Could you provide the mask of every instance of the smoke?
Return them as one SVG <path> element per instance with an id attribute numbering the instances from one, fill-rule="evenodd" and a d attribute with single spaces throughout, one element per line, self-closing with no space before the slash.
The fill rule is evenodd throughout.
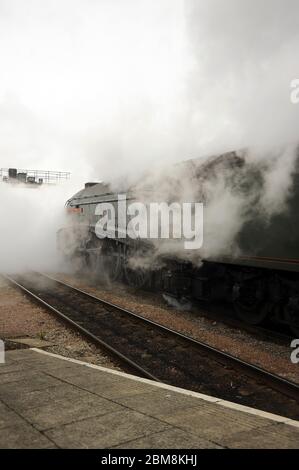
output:
<path id="1" fill-rule="evenodd" d="M 149 257 L 132 259 L 131 265 L 144 267 L 163 266 L 163 257 L 171 256 L 191 262 L 196 266 L 200 266 L 203 258 L 215 258 L 227 255 L 231 256 L 256 254 L 261 250 L 267 250 L 267 239 L 269 231 L 278 229 L 270 225 L 276 215 L 289 212 L 289 202 L 295 189 L 294 177 L 298 169 L 299 146 L 294 144 L 266 148 L 256 147 L 236 152 L 231 152 L 206 159 L 195 159 L 170 167 L 153 171 L 144 177 L 140 184 L 132 188 L 137 198 L 146 202 L 157 201 L 178 202 L 182 204 L 186 202 L 204 202 L 203 247 L 199 250 L 186 251 L 183 243 L 172 240 L 164 240 L 152 241 L 155 248 L 155 256 L 150 252 Z M 260 236 L 245 225 L 253 223 L 261 230 Z M 282 231 L 280 243 L 283 250 L 288 234 Z M 246 239 L 253 237 L 252 244 L 244 239 L 244 234 Z M 151 189 L 147 195 L 144 190 Z M 169 229 L 167 219 L 165 228 Z"/>
<path id="2" fill-rule="evenodd" d="M 258 148 L 251 152 L 249 156 L 249 161 L 260 168 L 264 179 L 263 186 L 263 191 L 260 198 L 260 209 L 263 213 L 264 217 L 268 219 L 275 215 L 287 210 L 287 203 L 290 196 L 294 189 L 293 184 L 293 177 L 296 172 L 296 166 L 298 158 L 298 154 L 299 146 L 295 144 L 290 144 L 284 146 L 273 148 L 266 152 Z"/>
<path id="3" fill-rule="evenodd" d="M 13 259 L 12 252 L 26 266 L 38 258 L 53 259 L 52 255 L 42 255 L 53 243 L 64 201 L 88 180 L 114 180 L 114 189 L 135 183 L 146 169 L 162 164 L 169 169 L 177 161 L 210 155 L 234 149 L 247 148 L 245 168 L 232 178 L 226 172 L 207 178 L 200 193 L 195 179 L 180 187 L 180 197 L 191 198 L 206 192 L 208 204 L 206 213 L 208 252 L 219 254 L 227 250 L 248 218 L 256 201 L 256 194 L 248 194 L 241 189 L 247 171 L 255 168 L 264 182 L 258 189 L 258 210 L 268 219 L 284 209 L 291 189 L 296 153 L 290 143 L 296 142 L 299 108 L 290 103 L 290 81 L 298 76 L 297 55 L 299 40 L 298 20 L 299 6 L 297 0 L 289 0 L 287 7 L 283 0 L 225 0 L 163 0 L 156 2 L 149 0 L 54 0 L 50 2 L 11 0 L 0 0 L 0 48 L 1 60 L 0 93 L 0 166 L 72 171 L 74 178 L 72 187 L 31 190 L 1 186 L 1 265 L 8 269 L 8 261 Z M 160 188 L 166 199 L 172 198 L 173 189 L 172 176 L 176 177 L 177 170 L 169 170 Z M 19 226 L 17 220 L 26 218 L 24 236 L 17 235 Z"/>
<path id="4" fill-rule="evenodd" d="M 0 19 L 0 47 L 5 73 L 1 78 L 0 100 L 7 100 L 7 96 L 11 97 L 32 116 L 51 130 L 52 144 L 56 142 L 61 151 L 50 150 L 45 138 L 43 152 L 38 152 L 39 161 L 47 165 L 50 157 L 54 163 L 68 167 L 72 171 L 82 171 L 90 178 L 107 179 L 148 166 L 154 157 L 156 161 L 167 154 L 181 158 L 184 152 L 179 149 L 182 140 L 176 136 L 177 124 L 181 114 L 179 100 L 183 98 L 187 70 L 186 61 L 188 54 L 185 33 L 184 3 L 180 0 L 173 1 L 165 0 L 158 4 L 146 0 L 110 1 L 57 0 L 44 5 L 36 0 L 30 0 L 25 3 L 17 0 L 7 1 L 1 0 L 2 12 Z M 26 138 L 28 146 L 35 147 L 35 135 L 33 129 Z M 13 131 L 16 135 L 20 127 L 18 123 L 12 123 Z M 25 158 L 24 153 L 17 156 L 15 165 Z M 24 114 L 22 122 L 28 121 Z"/>
<path id="5" fill-rule="evenodd" d="M 258 1 L 212 0 L 211 2 L 203 1 L 186 2 L 189 37 L 194 59 L 193 72 L 190 76 L 190 111 L 199 132 L 198 145 L 205 151 L 207 147 L 222 152 L 225 146 L 229 149 L 234 149 L 257 145 L 262 145 L 268 147 L 297 140 L 298 108 L 290 103 L 290 81 L 298 76 L 298 68 L 295 59 L 299 43 L 298 20 L 299 6 L 297 0 L 290 0 L 287 6 L 282 0 L 264 0 L 261 5 Z"/>
<path id="6" fill-rule="evenodd" d="M 14 157 L 14 165 L 47 167 L 49 163 L 76 172 L 89 179 L 107 179 L 140 173 L 154 162 L 173 162 L 202 155 L 251 146 L 287 143 L 297 139 L 298 108 L 290 103 L 290 81 L 298 75 L 296 60 L 299 38 L 297 21 L 299 6 L 297 0 L 289 0 L 287 9 L 283 0 L 265 0 L 261 6 L 259 1 L 215 0 L 163 0 L 158 3 L 147 0 L 107 1 L 55 0 L 44 5 L 36 0 L 0 0 L 0 49 L 2 61 L 0 92 L 1 153 L 6 159 Z"/>
<path id="7" fill-rule="evenodd" d="M 225 255 L 253 254 L 261 248 L 267 246 L 267 240 L 263 240 L 263 235 L 257 236 L 251 251 L 243 253 L 243 247 L 238 238 L 246 224 L 259 223 L 263 229 L 270 230 L 273 217 L 287 211 L 289 199 L 294 189 L 294 176 L 298 162 L 298 145 L 289 145 L 273 147 L 269 146 L 267 151 L 259 147 L 251 148 L 239 153 L 240 165 L 235 166 L 233 158 L 230 166 L 225 168 L 221 167 L 226 160 L 230 161 L 231 155 L 224 156 L 223 160 L 212 175 L 208 175 L 203 183 L 203 189 L 206 201 L 205 222 L 205 240 L 203 254 L 208 257 L 215 257 Z M 281 245 L 285 243 L 285 239 L 280 239 Z M 248 229 L 248 236 L 254 236 Z"/>
<path id="8" fill-rule="evenodd" d="M 63 203 L 70 191 L 74 191 L 74 186 L 69 183 L 65 183 L 59 187 L 46 185 L 37 187 L 28 186 L 19 184 L 13 185 L 2 183 L 0 187 L 0 202 L 1 239 L 0 248 L 0 272 L 14 272 L 30 270 L 54 270 L 58 268 L 60 261 L 57 254 L 56 245 L 56 232 L 65 221 L 64 207 Z"/>

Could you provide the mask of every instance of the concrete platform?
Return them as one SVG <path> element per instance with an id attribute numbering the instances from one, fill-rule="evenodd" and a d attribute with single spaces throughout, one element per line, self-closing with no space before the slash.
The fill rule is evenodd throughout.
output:
<path id="1" fill-rule="evenodd" d="M 240 406 L 211 397 L 138 378 L 112 370 L 64 358 L 36 349 L 23 349 L 6 352 L 6 364 L 0 364 L 0 448 L 181 448 L 299 448 L 299 422 Z"/>

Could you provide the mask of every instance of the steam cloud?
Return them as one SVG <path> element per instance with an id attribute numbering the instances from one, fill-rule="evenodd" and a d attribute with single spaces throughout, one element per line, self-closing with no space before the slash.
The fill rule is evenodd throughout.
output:
<path id="1" fill-rule="evenodd" d="M 260 199 L 260 207 L 267 217 L 284 209 L 287 196 L 292 188 L 292 173 L 295 167 L 297 132 L 299 107 L 290 104 L 290 83 L 299 73 L 296 61 L 299 43 L 298 17 L 299 5 L 296 0 L 265 0 L 261 3 L 256 0 L 163 0 L 159 2 L 148 0 L 86 0 L 56 0 L 41 3 L 37 0 L 0 0 L 0 49 L 2 69 L 0 77 L 0 166 L 68 170 L 76 177 L 72 188 L 31 190 L 1 187 L 1 248 L 0 267 L 9 270 L 9 260 L 14 259 L 13 268 L 31 265 L 53 245 L 64 201 L 87 180 L 115 180 L 115 185 L 134 182 L 145 169 L 157 164 L 170 165 L 178 161 L 235 149 L 249 148 L 246 159 L 263 169 L 264 191 Z M 206 182 L 205 189 L 210 196 L 207 217 L 209 224 L 208 250 L 219 254 L 228 247 L 246 219 L 249 200 L 234 192 L 221 174 Z M 26 229 L 21 236 L 18 222 L 21 208 Z M 221 241 L 213 237 L 221 223 L 223 237 Z"/>

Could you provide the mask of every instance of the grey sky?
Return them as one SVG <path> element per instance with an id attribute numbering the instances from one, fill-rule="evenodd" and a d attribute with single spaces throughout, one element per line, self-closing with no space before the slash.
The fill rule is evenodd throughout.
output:
<path id="1" fill-rule="evenodd" d="M 0 166 L 17 166 L 69 170 L 83 178 L 107 178 L 146 168 L 153 162 L 180 160 L 211 152 L 260 143 L 268 145 L 297 138 L 299 108 L 289 103 L 289 82 L 299 74 L 297 57 L 299 46 L 299 2 L 294 0 L 161 0 L 156 2 L 151 0 L 0 0 Z"/>

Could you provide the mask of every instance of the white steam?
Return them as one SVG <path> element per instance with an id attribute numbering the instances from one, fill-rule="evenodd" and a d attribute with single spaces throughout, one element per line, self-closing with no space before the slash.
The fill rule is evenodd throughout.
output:
<path id="1" fill-rule="evenodd" d="M 259 202 L 261 211 L 268 217 L 284 209 L 288 195 L 292 189 L 292 175 L 295 164 L 295 151 L 280 145 L 298 141 L 299 107 L 290 103 L 290 82 L 299 75 L 297 60 L 299 44 L 299 4 L 297 0 L 250 0 L 163 0 L 156 2 L 149 0 L 53 0 L 47 3 L 36 0 L 0 0 L 0 167 L 13 167 L 71 171 L 77 182 L 68 192 L 58 188 L 33 190 L 1 186 L 1 205 L 0 264 L 6 270 L 12 260 L 22 260 L 22 266 L 29 266 L 32 260 L 54 259 L 44 255 L 54 242 L 60 215 L 65 200 L 88 180 L 102 180 L 131 181 L 151 166 L 162 163 L 166 166 L 178 161 L 240 148 L 249 148 L 247 160 L 262 169 L 265 184 Z M 228 247 L 248 216 L 250 205 L 255 203 L 254 194 L 244 197 L 233 189 L 223 174 L 206 181 L 205 189 L 210 196 L 207 215 L 209 250 L 217 254 Z M 198 190 L 187 184 L 183 192 L 189 197 Z M 18 231 L 19 219 L 23 221 L 23 238 Z M 165 182 L 165 193 L 172 185 Z M 222 239 L 215 237 L 220 231 Z"/>
<path id="2" fill-rule="evenodd" d="M 23 185 L 13 185 L 2 183 L 0 187 L 0 219 L 1 223 L 0 264 L 0 272 L 10 272 L 25 271 L 29 269 L 44 270 L 54 270 L 58 268 L 59 264 L 56 247 L 56 232 L 65 221 L 64 206 L 63 202 L 69 192 L 75 189 L 68 182 L 59 187 L 51 186 L 32 187 Z"/>

